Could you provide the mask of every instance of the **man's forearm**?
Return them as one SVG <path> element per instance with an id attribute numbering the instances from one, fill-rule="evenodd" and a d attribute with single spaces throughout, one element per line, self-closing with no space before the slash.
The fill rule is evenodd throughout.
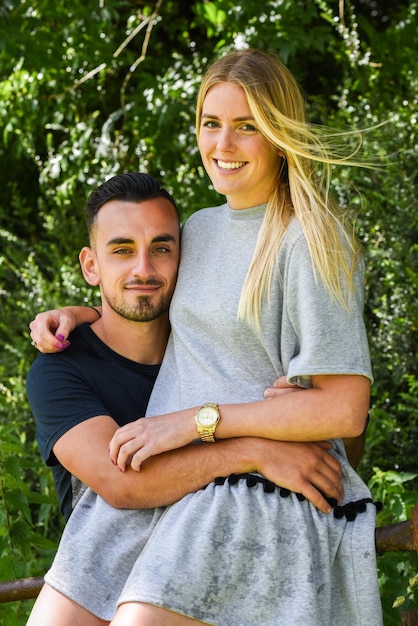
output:
<path id="1" fill-rule="evenodd" d="M 240 473 L 255 471 L 255 461 L 251 459 L 249 441 L 231 439 L 217 442 L 216 444 L 207 444 L 199 443 L 151 457 L 143 464 L 140 473 L 130 469 L 121 474 L 115 466 L 110 469 L 115 472 L 115 478 L 100 490 L 103 498 L 117 508 L 150 508 L 172 504 L 188 494 L 196 491 L 204 487 L 219 476 L 227 476 L 233 473 Z"/>
<path id="2" fill-rule="evenodd" d="M 101 494 L 111 504 L 119 508 L 145 508 L 161 506 L 174 503 L 186 495 L 202 488 L 219 476 L 226 477 L 233 473 L 258 472 L 277 485 L 302 494 L 324 513 L 329 513 L 331 508 L 326 496 L 340 502 L 343 494 L 341 465 L 329 452 L 332 445 L 326 442 L 314 443 L 282 442 L 257 438 L 247 437 L 206 444 L 193 444 L 187 447 L 149 458 L 143 465 L 139 474 L 131 469 L 117 477 L 124 489 L 113 488 L 113 497 L 110 499 Z M 130 482 L 135 484 L 135 488 L 129 487 Z"/>

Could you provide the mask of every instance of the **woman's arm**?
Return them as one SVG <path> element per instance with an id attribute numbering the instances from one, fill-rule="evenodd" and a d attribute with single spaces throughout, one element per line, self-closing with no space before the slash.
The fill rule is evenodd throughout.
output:
<path id="1" fill-rule="evenodd" d="M 100 317 L 100 313 L 101 307 L 66 306 L 62 308 L 38 313 L 33 321 L 29 324 L 31 337 L 33 345 L 41 352 L 46 353 L 51 353 L 63 350 L 71 344 L 67 338 L 72 330 L 77 326 L 85 322 L 92 323 Z"/>
<path id="2" fill-rule="evenodd" d="M 236 436 L 263 436 L 267 438 L 291 441 L 307 441 L 357 437 L 363 432 L 368 413 L 370 398 L 370 380 L 362 375 L 321 375 L 312 377 L 312 388 L 302 390 L 296 393 L 286 393 L 267 402 L 220 406 L 222 418 L 216 431 L 217 438 Z"/>
<path id="3" fill-rule="evenodd" d="M 216 438 L 221 439 L 251 436 L 283 441 L 307 442 L 312 441 L 323 441 L 336 438 L 350 438 L 357 437 L 363 432 L 368 413 L 370 396 L 370 382 L 368 378 L 358 375 L 322 375 L 312 377 L 312 388 L 282 394 L 267 401 L 219 405 L 221 418 L 216 430 Z M 186 445 L 198 437 L 196 428 L 195 415 L 200 406 L 172 413 L 134 422 L 119 429 L 111 440 L 109 450 L 111 460 L 124 470 L 129 463 L 138 472 L 143 461 L 151 456 Z"/>
<path id="4" fill-rule="evenodd" d="M 366 438 L 366 430 L 368 422 L 367 418 L 366 426 L 362 433 L 358 437 L 348 438 L 343 438 L 345 448 L 348 460 L 351 466 L 356 470 L 360 463 L 364 453 Z M 292 385 L 287 382 L 286 376 L 282 376 L 275 380 L 273 387 L 267 388 L 264 393 L 264 397 L 267 399 L 278 397 L 290 389 L 296 390 L 301 388 L 296 385 Z"/>

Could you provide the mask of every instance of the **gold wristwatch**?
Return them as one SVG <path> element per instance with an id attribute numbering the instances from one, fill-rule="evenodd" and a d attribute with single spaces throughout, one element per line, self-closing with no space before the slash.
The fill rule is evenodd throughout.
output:
<path id="1" fill-rule="evenodd" d="M 214 434 L 217 425 L 220 419 L 220 414 L 218 404 L 214 403 L 206 403 L 196 412 L 195 418 L 199 435 L 203 442 L 215 442 Z"/>

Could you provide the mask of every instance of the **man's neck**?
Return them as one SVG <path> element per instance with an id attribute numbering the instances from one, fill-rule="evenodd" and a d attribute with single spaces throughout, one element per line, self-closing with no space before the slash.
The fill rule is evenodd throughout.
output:
<path id="1" fill-rule="evenodd" d="M 160 364 L 163 358 L 170 330 L 169 322 L 167 313 L 150 322 L 135 322 L 124 319 L 112 311 L 104 310 L 102 317 L 91 326 L 94 333 L 112 350 L 130 360 L 145 364 Z"/>

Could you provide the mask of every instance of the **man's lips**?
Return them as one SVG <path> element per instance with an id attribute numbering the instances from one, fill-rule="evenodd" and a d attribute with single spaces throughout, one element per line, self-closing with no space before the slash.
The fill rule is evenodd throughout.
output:
<path id="1" fill-rule="evenodd" d="M 135 292 L 143 294 L 153 293 L 162 287 L 162 283 L 142 283 L 140 284 L 129 284 L 124 286 L 126 290 Z"/>

